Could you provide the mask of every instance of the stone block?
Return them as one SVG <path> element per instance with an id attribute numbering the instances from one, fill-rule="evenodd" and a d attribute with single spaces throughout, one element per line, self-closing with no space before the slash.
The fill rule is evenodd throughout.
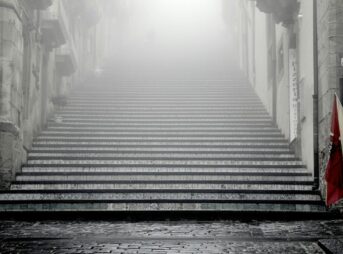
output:
<path id="1" fill-rule="evenodd" d="M 332 107 L 333 99 L 335 93 L 338 90 L 330 88 L 332 89 L 327 89 L 327 91 L 323 94 L 319 96 L 318 104 L 319 110 L 319 122 L 321 123 L 326 116 L 332 111 Z"/>
<path id="2" fill-rule="evenodd" d="M 14 127 L 11 128 L 11 124 L 6 123 L 2 123 L 0 126 L 1 127 L 0 132 L 0 141 L 1 139 L 0 146 L 0 189 L 8 189 L 10 184 L 14 179 L 15 173 L 19 171 L 21 167 L 22 161 L 22 146 L 20 136 L 18 130 Z"/>

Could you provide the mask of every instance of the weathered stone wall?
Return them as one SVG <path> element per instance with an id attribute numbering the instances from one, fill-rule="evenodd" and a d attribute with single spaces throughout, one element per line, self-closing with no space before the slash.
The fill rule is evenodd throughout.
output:
<path id="1" fill-rule="evenodd" d="M 342 75 L 342 69 L 340 65 L 340 59 L 343 52 L 343 1 L 339 0 L 322 0 L 317 1 L 318 11 L 318 16 L 317 20 L 318 24 L 318 51 L 319 73 L 319 92 L 318 96 L 319 100 L 319 148 L 321 152 L 321 159 L 320 164 L 321 168 L 320 173 L 321 184 L 320 185 L 322 193 L 325 197 L 325 181 L 323 177 L 324 175 L 327 159 L 331 120 L 332 103 L 334 94 L 339 92 L 339 79 Z"/>
<path id="2" fill-rule="evenodd" d="M 0 189 L 7 189 L 14 178 L 16 172 L 20 171 L 22 163 L 26 161 L 26 151 L 30 149 L 33 139 L 44 127 L 48 119 L 52 117 L 56 106 L 56 98 L 68 95 L 72 86 L 82 83 L 87 75 L 93 71 L 107 53 L 94 42 L 103 42 L 109 37 L 107 30 L 97 34 L 101 8 L 105 9 L 103 1 L 91 0 L 43 0 L 0 0 Z M 103 19 L 114 18 L 104 15 Z M 111 26 L 105 29 L 111 30 Z"/>
<path id="3" fill-rule="evenodd" d="M 22 161 L 22 144 L 20 136 L 19 130 L 14 128 L 12 124 L 0 123 L 0 138 L 1 142 L 0 149 L 0 161 L 1 165 L 0 184 L 0 189 L 5 189 L 9 188 L 10 182 L 14 179 L 15 173 L 19 171 Z"/>
<path id="4" fill-rule="evenodd" d="M 8 7 L 0 8 L 0 96 L 0 188 L 7 188 L 14 176 L 16 171 L 20 169 L 23 154 L 22 143 L 22 134 L 20 130 L 22 123 L 22 98 L 23 98 L 21 78 L 22 72 L 23 46 L 22 33 L 22 24 L 20 19 L 18 6 L 16 1 L 0 1 L 0 4 Z"/>

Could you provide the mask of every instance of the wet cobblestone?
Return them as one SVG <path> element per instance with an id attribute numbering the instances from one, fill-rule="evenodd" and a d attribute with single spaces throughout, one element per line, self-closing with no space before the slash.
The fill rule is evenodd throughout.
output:
<path id="1" fill-rule="evenodd" d="M 325 253 L 320 246 L 319 241 L 328 243 L 338 241 L 343 243 L 343 220 L 319 221 L 296 221 L 290 222 L 252 221 L 248 222 L 234 221 L 206 222 L 185 221 L 173 222 L 121 222 L 99 221 L 38 221 L 34 222 L 12 221 L 1 221 L 0 228 L 0 253 L 280 253 Z"/>

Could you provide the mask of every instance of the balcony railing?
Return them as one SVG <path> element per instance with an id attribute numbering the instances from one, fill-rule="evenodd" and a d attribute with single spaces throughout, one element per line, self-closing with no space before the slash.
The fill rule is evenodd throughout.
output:
<path id="1" fill-rule="evenodd" d="M 63 76 L 69 76 L 75 72 L 77 68 L 77 62 L 76 51 L 74 46 L 72 42 L 67 42 L 69 43 L 62 46 L 56 50 L 56 66 L 59 73 Z"/>
<path id="2" fill-rule="evenodd" d="M 54 1 L 52 6 L 47 10 L 43 12 L 42 19 L 42 34 L 44 43 L 50 48 L 57 48 L 62 45 L 66 43 L 68 34 L 66 27 L 66 18 L 65 11 L 62 5 L 61 1 Z"/>

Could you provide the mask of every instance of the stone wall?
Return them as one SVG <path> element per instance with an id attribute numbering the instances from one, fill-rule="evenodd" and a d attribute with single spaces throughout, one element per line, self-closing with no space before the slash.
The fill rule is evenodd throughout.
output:
<path id="1" fill-rule="evenodd" d="M 320 173 L 321 185 L 321 191 L 325 197 L 325 182 L 323 178 L 327 159 L 331 120 L 332 102 L 335 93 L 339 94 L 339 78 L 342 77 L 342 68 L 340 65 L 340 58 L 343 57 L 343 2 L 340 0 L 317 0 L 318 14 L 317 22 L 318 26 L 318 51 L 319 73 L 319 92 L 318 96 L 319 100 L 319 149 L 321 152 L 321 159 L 320 164 L 321 168 Z"/>
<path id="2" fill-rule="evenodd" d="M 23 46 L 22 34 L 23 26 L 19 14 L 19 10 L 16 1 L 0 1 L 0 5 L 6 7 L 0 7 L 0 95 L 0 181 L 0 188 L 7 188 L 10 182 L 13 178 L 15 174 L 20 168 L 23 155 L 22 142 L 22 135 L 20 128 L 22 125 L 22 101 L 23 97 L 21 80 L 22 72 Z"/>
<path id="3" fill-rule="evenodd" d="M 51 118 L 58 103 L 58 98 L 67 96 L 73 86 L 83 82 L 87 75 L 95 70 L 107 52 L 101 48 L 110 37 L 108 31 L 111 27 L 101 28 L 102 33 L 98 32 L 98 24 L 110 23 L 107 19 L 114 19 L 109 15 L 103 15 L 99 13 L 109 7 L 104 1 L 98 0 L 0 0 L 0 189 L 7 189 L 14 178 L 15 174 L 20 171 L 22 163 L 26 161 L 26 153 L 30 149 L 33 139 L 44 127 L 48 119 Z M 96 42 L 103 42 L 99 46 Z"/>

